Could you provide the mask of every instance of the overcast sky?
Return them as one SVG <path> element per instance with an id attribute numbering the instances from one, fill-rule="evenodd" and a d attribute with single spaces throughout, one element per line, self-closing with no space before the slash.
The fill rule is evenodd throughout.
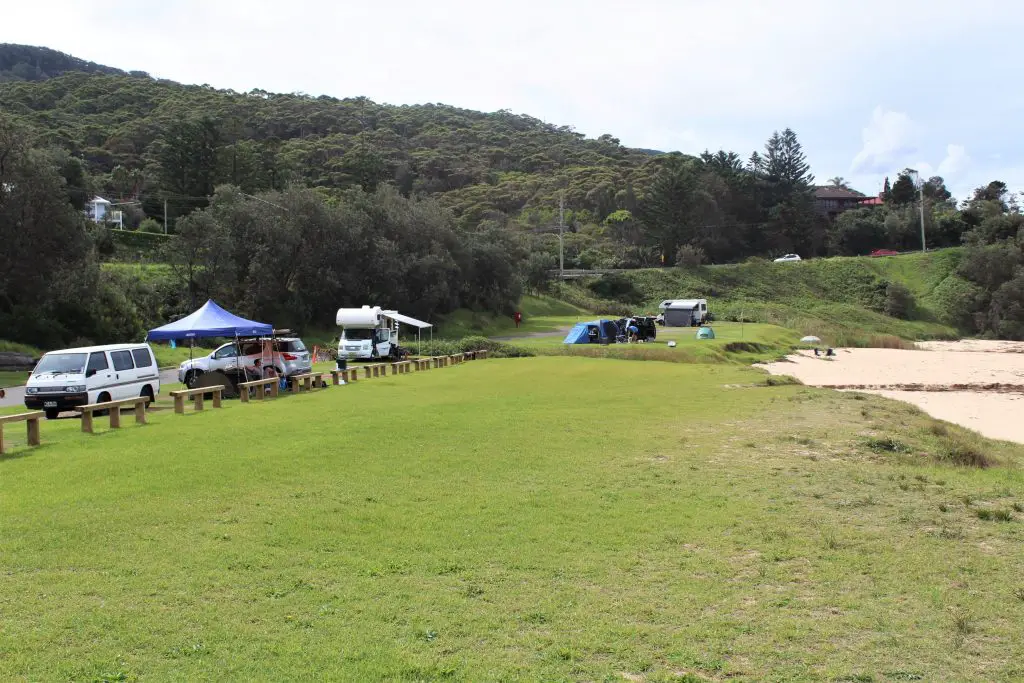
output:
<path id="1" fill-rule="evenodd" d="M 394 104 L 435 102 L 488 111 L 507 109 L 578 129 L 589 136 L 611 133 L 626 145 L 692 153 L 723 148 L 748 156 L 775 130 L 791 126 L 800 137 L 819 183 L 838 174 L 869 195 L 880 190 L 883 178 L 908 166 L 943 175 L 957 198 L 995 178 L 1024 191 L 1024 3 L 989 0 L 812 0 L 520 0 L 500 3 L 487 0 L 288 0 L 12 0 L 0 10 L 0 41 L 48 46 L 88 60 L 169 79 L 245 91 L 253 88 L 344 97 L 361 95 Z"/>

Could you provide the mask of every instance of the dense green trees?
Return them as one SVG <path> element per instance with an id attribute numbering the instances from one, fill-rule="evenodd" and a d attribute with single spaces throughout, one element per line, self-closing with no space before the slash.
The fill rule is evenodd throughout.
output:
<path id="1" fill-rule="evenodd" d="M 0 45 L 0 70 L 26 74 L 0 79 L 0 102 L 8 156 L 8 180 L 0 200 L 0 228 L 12 246 L 0 259 L 10 275 L 0 284 L 0 316 L 13 317 L 43 306 L 50 329 L 39 335 L 105 338 L 117 324 L 130 329 L 182 312 L 211 295 L 244 313 L 292 325 L 325 324 L 336 306 L 376 301 L 428 316 L 462 306 L 498 311 L 511 307 L 521 287 L 543 288 L 548 270 L 558 265 L 558 199 L 565 202 L 565 265 L 569 268 L 626 268 L 727 262 L 794 252 L 809 256 L 865 254 L 877 248 L 919 249 L 921 194 L 929 248 L 968 244 L 962 273 L 943 287 L 955 305 L 955 323 L 973 330 L 1018 334 L 1021 214 L 1004 184 L 992 182 L 958 207 L 940 177 L 929 178 L 919 190 L 910 169 L 885 182 L 884 205 L 847 211 L 830 221 L 815 199 L 814 178 L 794 130 L 777 131 L 746 162 L 735 151 L 706 151 L 697 157 L 624 148 L 611 134 L 590 140 L 570 129 L 505 111 L 482 113 L 442 105 L 388 106 L 362 98 L 342 99 L 255 91 L 240 93 L 162 81 L 82 63 L 60 53 Z M 166 255 L 172 273 L 149 290 L 96 268 L 96 257 L 124 256 L 107 234 L 83 229 L 80 210 L 93 192 L 123 200 L 127 226 L 141 231 L 178 233 Z M 40 283 L 56 277 L 67 287 L 89 288 L 71 310 Z M 54 257 L 41 272 L 27 272 L 25 260 L 34 254 L 31 243 L 53 250 Z M 95 308 L 99 301 L 123 313 L 114 316 Z M 834 177 L 829 186 L 848 191 L 844 178 Z M 893 292 L 893 310 L 901 309 L 901 292 Z"/>

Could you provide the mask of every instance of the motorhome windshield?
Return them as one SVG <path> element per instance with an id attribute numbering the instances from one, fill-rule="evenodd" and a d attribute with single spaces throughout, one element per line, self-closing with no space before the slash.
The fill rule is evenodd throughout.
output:
<path id="1" fill-rule="evenodd" d="M 48 353 L 43 356 L 33 371 L 33 375 L 54 374 L 80 374 L 84 371 L 87 355 L 84 353 Z"/>
<path id="2" fill-rule="evenodd" d="M 343 330 L 342 337 L 347 340 L 369 340 L 374 338 L 374 329 L 370 328 L 344 328 Z"/>

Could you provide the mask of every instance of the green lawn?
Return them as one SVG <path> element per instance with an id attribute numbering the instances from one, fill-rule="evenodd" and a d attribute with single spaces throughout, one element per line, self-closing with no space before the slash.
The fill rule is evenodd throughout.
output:
<path id="1" fill-rule="evenodd" d="M 4 388 L 24 385 L 28 375 L 28 371 L 0 371 L 0 388 Z"/>
<path id="2" fill-rule="evenodd" d="M 367 381 L 318 393 L 182 416 L 155 410 L 148 425 L 84 437 L 73 419 L 44 424 L 42 449 L 18 447 L 23 430 L 7 427 L 16 448 L 0 460 L 0 679 L 7 680 L 575 680 L 741 680 L 1018 680 L 1024 673 L 1024 598 L 1021 448 L 988 442 L 929 419 L 905 404 L 796 386 L 767 386 L 761 373 L 738 367 L 549 357 L 471 362 L 449 369 Z M 966 449 L 1009 464 L 985 470 L 959 469 L 939 462 Z"/>
<path id="3" fill-rule="evenodd" d="M 550 297 L 526 295 L 522 297 L 518 310 L 523 314 L 522 325 L 517 329 L 513 317 L 462 310 L 456 311 L 446 316 L 440 321 L 435 336 L 447 339 L 459 339 L 466 336 L 477 335 L 490 337 L 495 336 L 522 336 L 534 333 L 549 333 L 570 327 L 578 321 L 595 319 L 595 315 L 572 305 Z"/>

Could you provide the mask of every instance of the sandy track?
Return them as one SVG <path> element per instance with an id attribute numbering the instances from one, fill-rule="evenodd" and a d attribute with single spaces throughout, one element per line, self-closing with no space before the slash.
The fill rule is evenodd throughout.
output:
<path id="1" fill-rule="evenodd" d="M 935 417 L 968 427 L 990 437 L 1024 443 L 1024 343 L 976 341 L 936 342 L 921 344 L 918 350 L 872 349 L 841 349 L 834 359 L 827 360 L 803 351 L 789 357 L 787 361 L 761 365 L 772 374 L 791 375 L 808 385 L 828 388 L 863 391 L 913 403 Z"/>

